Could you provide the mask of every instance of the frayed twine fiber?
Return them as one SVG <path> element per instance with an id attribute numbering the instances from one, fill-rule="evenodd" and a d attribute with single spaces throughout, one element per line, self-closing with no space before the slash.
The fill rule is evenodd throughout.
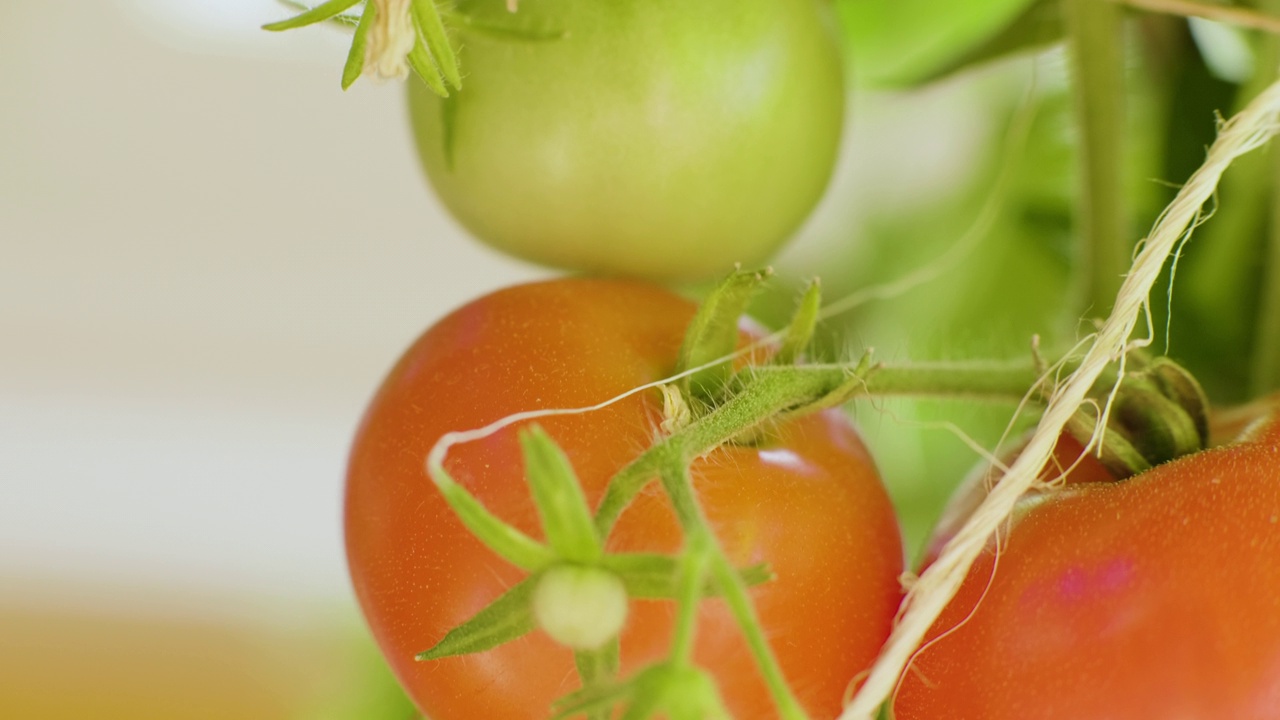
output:
<path id="1" fill-rule="evenodd" d="M 1126 352 L 1149 343 L 1149 339 L 1131 339 L 1140 317 L 1149 320 L 1149 297 L 1162 268 L 1200 222 L 1203 206 L 1213 197 L 1222 174 L 1236 158 L 1266 143 L 1280 128 L 1280 80 L 1269 87 L 1236 116 L 1222 124 L 1202 166 L 1191 176 L 1142 242 L 1117 297 L 1113 311 L 1091 341 L 1080 367 L 1053 390 L 1048 406 L 1028 445 L 957 535 L 945 547 L 941 555 L 909 589 L 895 628 L 863 685 L 838 720 L 872 720 L 880 706 L 894 694 L 900 677 L 941 612 L 955 595 L 973 562 L 1009 517 L 1017 500 L 1032 486 L 1068 419 L 1086 401 L 1086 394 L 1109 363 L 1119 363 L 1122 370 Z"/>
<path id="2" fill-rule="evenodd" d="M 364 63 L 365 74 L 375 80 L 405 79 L 410 71 L 407 57 L 417 41 L 417 34 L 411 14 L 411 0 L 368 0 L 375 5 L 374 19 L 369 31 Z"/>

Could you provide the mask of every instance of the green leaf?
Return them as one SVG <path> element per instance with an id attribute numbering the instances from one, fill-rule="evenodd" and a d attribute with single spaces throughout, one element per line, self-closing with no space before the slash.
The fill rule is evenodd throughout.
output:
<path id="1" fill-rule="evenodd" d="M 357 4 L 360 0 L 330 0 L 287 20 L 267 24 L 262 26 L 263 30 L 274 31 L 281 31 L 305 26 L 333 19 L 343 12 Z"/>
<path id="2" fill-rule="evenodd" d="M 772 273 L 769 269 L 755 271 L 736 271 L 714 289 L 700 307 L 688 329 L 680 353 L 677 371 L 682 372 L 725 358 L 736 350 L 739 338 L 738 322 L 751 298 Z M 732 361 L 723 361 L 704 367 L 683 380 L 684 388 L 694 396 L 713 401 L 726 386 L 733 371 Z"/>
<path id="3" fill-rule="evenodd" d="M 1066 28 L 1059 0 L 1040 0 L 1028 8 L 994 36 L 965 53 L 956 57 L 952 62 L 939 66 L 931 73 L 920 78 L 920 82 L 931 82 L 971 67 L 1019 53 L 1049 46 L 1065 38 Z"/>
<path id="4" fill-rule="evenodd" d="M 433 467 L 431 476 L 447 503 L 472 534 L 493 551 L 517 566 L 530 571 L 541 570 L 555 560 L 555 556 L 550 549 L 493 515 L 473 496 L 453 479 L 440 467 Z"/>
<path id="5" fill-rule="evenodd" d="M 359 78 L 363 71 L 365 48 L 376 10 L 373 2 L 367 2 L 358 22 L 347 59 L 342 74 L 342 89 L 346 90 Z"/>
<path id="6" fill-rule="evenodd" d="M 520 441 L 534 501 L 542 521 L 545 535 L 551 547 L 561 558 L 575 563 L 592 564 L 601 556 L 601 545 L 594 528 L 593 516 L 568 458 L 547 433 L 538 424 L 520 432 Z"/>
<path id="7" fill-rule="evenodd" d="M 439 12 L 433 0 L 413 0 L 411 7 L 412 15 L 421 41 L 424 42 L 430 56 L 448 84 L 457 89 L 461 89 L 461 79 L 455 53 L 449 41 Z"/>
<path id="8" fill-rule="evenodd" d="M 821 288 L 819 280 L 815 278 L 808 286 L 787 328 L 782 347 L 772 360 L 777 364 L 792 364 L 796 362 L 808 346 L 813 336 L 821 306 Z"/>
<path id="9" fill-rule="evenodd" d="M 908 86 L 922 83 L 997 36 L 1018 19 L 1036 0 L 840 0 L 838 8 L 848 41 L 854 72 L 871 84 L 885 86 Z"/>
<path id="10" fill-rule="evenodd" d="M 517 584 L 466 622 L 447 633 L 441 641 L 428 650 L 416 655 L 414 660 L 425 661 L 480 652 L 491 649 L 525 635 L 536 627 L 531 605 L 531 600 L 538 576 L 532 576 Z"/>
<path id="11" fill-rule="evenodd" d="M 678 590 L 677 585 L 678 559 L 668 555 L 641 553 L 614 553 L 603 556 L 600 561 L 600 566 L 613 572 L 622 579 L 630 597 L 645 599 L 676 599 Z M 775 576 L 765 563 L 758 563 L 739 570 L 739 575 L 747 586 L 752 587 L 773 580 Z M 719 585 L 708 580 L 702 591 L 703 596 L 714 596 L 720 594 Z"/>

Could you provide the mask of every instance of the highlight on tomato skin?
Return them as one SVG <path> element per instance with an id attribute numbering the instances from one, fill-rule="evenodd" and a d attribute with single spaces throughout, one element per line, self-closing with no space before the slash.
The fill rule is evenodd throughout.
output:
<path id="1" fill-rule="evenodd" d="M 358 431 L 349 463 L 345 516 L 348 561 L 356 594 L 377 643 L 419 709 L 434 720 L 501 718 L 537 720 L 550 716 L 550 702 L 578 687 L 571 652 L 539 630 L 484 653 L 424 662 L 412 659 L 526 575 L 499 558 L 466 531 L 424 474 L 423 459 L 443 432 L 480 427 L 516 411 L 587 406 L 671 374 L 694 306 L 657 286 L 627 281 L 566 279 L 508 288 L 461 307 L 428 330 L 397 363 L 373 400 Z M 739 568 L 766 562 L 776 578 L 749 590 L 761 622 L 788 682 L 813 717 L 836 717 L 850 680 L 870 665 L 888 633 L 901 596 L 902 545 L 896 518 L 866 447 L 843 414 L 830 410 L 789 421 L 757 446 L 723 446 L 691 466 L 695 491 L 728 559 Z M 656 388 L 587 414 L 539 418 L 538 422 L 566 453 L 593 508 L 610 476 L 652 443 L 662 420 L 662 395 Z M 537 538 L 542 533 L 523 473 L 516 425 L 486 439 L 454 447 L 445 465 L 450 474 L 499 517 Z M 737 626 L 723 601 L 709 598 L 699 605 L 693 660 L 710 671 L 735 719 L 774 719 L 776 711 Z M 606 550 L 675 553 L 683 538 L 665 495 L 654 486 L 625 510 L 606 542 Z M 632 600 L 621 638 L 622 676 L 665 655 L 674 622 L 672 602 Z"/>
<path id="2" fill-rule="evenodd" d="M 929 640 L 904 675 L 893 708 L 896 720 L 1100 718 L 1200 718 L 1220 720 L 1258 720 L 1280 717 L 1280 419 L 1254 427 L 1243 441 L 1180 458 L 1119 483 L 1077 484 L 1046 497 L 1014 523 L 998 557 L 990 551 L 979 558 L 959 592 L 930 632 Z"/>

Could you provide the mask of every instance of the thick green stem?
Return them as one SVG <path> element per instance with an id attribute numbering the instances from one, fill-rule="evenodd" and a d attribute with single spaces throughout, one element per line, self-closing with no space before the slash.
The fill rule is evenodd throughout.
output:
<path id="1" fill-rule="evenodd" d="M 863 379 L 863 394 L 877 396 L 920 396 L 936 398 L 965 398 L 974 400 L 1004 402 L 1019 402 L 1040 379 L 1040 372 L 1031 362 L 1002 364 L 967 364 L 921 363 L 906 365 L 877 365 L 872 367 Z M 833 385 L 849 377 L 846 365 L 809 365 L 799 369 L 803 372 L 826 375 L 826 381 Z M 772 373 L 793 371 L 797 368 L 778 368 L 762 367 L 755 372 L 762 377 Z"/>
<path id="2" fill-rule="evenodd" d="M 1265 394 L 1280 388 L 1280 153 L 1272 152 L 1272 182 L 1273 210 L 1264 253 L 1264 265 L 1262 271 L 1260 301 L 1255 334 L 1255 344 L 1251 370 L 1251 389 L 1255 396 Z"/>
<path id="3" fill-rule="evenodd" d="M 1109 313 L 1129 265 L 1134 244 L 1130 235 L 1125 176 L 1125 63 L 1122 8 L 1110 0 L 1064 0 L 1063 9 L 1068 30 L 1081 158 L 1081 197 L 1077 224 L 1080 250 L 1082 315 L 1104 316 Z"/>
<path id="4" fill-rule="evenodd" d="M 1029 363 L 1001 365 L 956 365 L 934 364 L 894 366 L 872 366 L 859 373 L 848 365 L 815 365 L 795 367 L 766 366 L 753 369 L 749 384 L 740 393 L 678 433 L 658 442 L 613 477 L 595 512 L 596 530 L 600 537 L 607 537 L 614 523 L 635 496 L 667 463 L 685 464 L 725 442 L 769 420 L 781 411 L 814 403 L 839 392 L 841 401 L 861 395 L 906 395 L 966 398 L 1018 402 L 1039 382 L 1040 372 Z"/>
<path id="5" fill-rule="evenodd" d="M 1270 148 L 1265 170 L 1269 176 L 1270 222 L 1264 247 L 1258 310 L 1254 335 L 1255 342 L 1251 365 L 1250 389 L 1255 396 L 1267 393 L 1280 388 L 1280 152 Z M 1268 35 L 1261 39 L 1255 72 L 1260 81 L 1272 81 L 1277 75 L 1276 65 L 1280 60 L 1280 37 Z M 1272 14 L 1280 14 L 1280 0 L 1258 0 L 1258 10 Z"/>

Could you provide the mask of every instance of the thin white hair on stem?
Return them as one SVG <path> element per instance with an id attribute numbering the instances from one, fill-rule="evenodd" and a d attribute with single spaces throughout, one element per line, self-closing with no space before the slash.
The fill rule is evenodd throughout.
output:
<path id="1" fill-rule="evenodd" d="M 1028 445 L 958 533 L 947 543 L 938 559 L 920 577 L 904 598 L 904 610 L 863 686 L 838 720 L 872 720 L 880 706 L 893 695 L 901 677 L 927 633 L 958 590 L 971 567 L 995 531 L 1007 522 L 1019 498 L 1030 488 L 1050 456 L 1056 440 L 1103 371 L 1114 362 L 1123 365 L 1125 354 L 1143 342 L 1130 339 L 1140 318 L 1149 316 L 1149 298 L 1162 268 L 1175 249 L 1194 229 L 1204 204 L 1211 199 L 1223 173 L 1236 158 L 1256 148 L 1276 134 L 1280 116 L 1280 80 L 1263 91 L 1245 109 L 1220 127 L 1218 137 L 1209 149 L 1206 158 L 1155 223 L 1124 280 L 1110 316 L 1102 325 L 1077 369 L 1052 393 L 1047 408 Z"/>
<path id="2" fill-rule="evenodd" d="M 1016 108 L 1001 154 L 1000 170 L 986 199 L 972 223 L 961 236 L 933 261 L 915 269 L 895 280 L 857 290 L 823 307 L 818 319 L 828 319 L 876 300 L 884 300 L 899 297 L 944 275 L 972 252 L 989 233 L 1003 209 L 1018 157 L 1025 149 L 1037 110 L 1035 98 L 1037 85 L 1036 68 L 1034 64 L 1032 74 Z"/>

